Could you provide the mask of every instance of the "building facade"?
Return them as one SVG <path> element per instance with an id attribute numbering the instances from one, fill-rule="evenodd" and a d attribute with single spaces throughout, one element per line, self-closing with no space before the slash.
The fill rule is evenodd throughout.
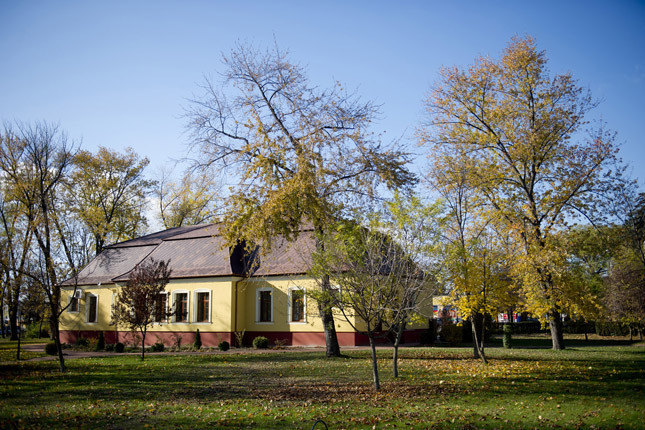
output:
<path id="1" fill-rule="evenodd" d="M 138 264 L 150 259 L 169 261 L 172 274 L 165 293 L 158 300 L 159 311 L 154 325 L 149 328 L 146 338 L 146 344 L 161 342 L 167 345 L 192 343 L 198 328 L 203 345 L 215 346 L 222 340 L 235 344 L 235 333 L 244 332 L 244 343 L 249 345 L 256 336 L 266 336 L 270 341 L 293 346 L 325 345 L 324 332 L 317 305 L 311 294 L 319 285 L 307 275 L 315 240 L 311 230 L 303 229 L 295 241 L 277 240 L 269 254 L 260 257 L 258 252 L 247 253 L 242 245 L 230 249 L 225 247 L 217 224 L 174 228 L 107 247 L 74 278 L 63 283 L 62 298 L 69 305 L 61 317 L 61 342 L 72 343 L 79 337 L 92 338 L 103 332 L 107 343 L 132 342 L 132 334 L 123 327 L 116 327 L 111 320 L 112 307 L 120 288 L 124 288 L 131 272 Z M 356 331 L 339 312 L 335 319 L 339 343 L 343 346 L 367 344 L 367 337 Z M 418 334 L 414 327 L 406 335 L 406 341 L 418 340 Z M 356 325 L 360 326 L 360 321 L 351 321 Z"/>

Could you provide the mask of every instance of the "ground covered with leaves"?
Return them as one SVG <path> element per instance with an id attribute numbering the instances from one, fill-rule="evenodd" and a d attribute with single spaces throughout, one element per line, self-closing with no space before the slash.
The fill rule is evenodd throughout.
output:
<path id="1" fill-rule="evenodd" d="M 205 354 L 149 355 L 143 363 L 137 356 L 117 356 L 68 360 L 68 373 L 58 373 L 56 362 L 0 362 L 0 428 L 98 427 L 103 428 L 167 428 L 171 427 L 210 428 L 309 428 L 321 417 L 331 429 L 352 428 L 581 428 L 642 428 L 645 407 L 645 348 L 634 346 L 616 347 L 576 347 L 561 351 L 542 349 L 489 349 L 491 361 L 488 366 L 472 359 L 470 349 L 448 348 L 404 349 L 401 354 L 399 381 L 391 378 L 389 350 L 379 350 L 383 389 L 376 393 L 372 386 L 368 351 L 351 351 L 343 358 L 325 359 L 320 352 L 281 351 L 268 354 Z"/>

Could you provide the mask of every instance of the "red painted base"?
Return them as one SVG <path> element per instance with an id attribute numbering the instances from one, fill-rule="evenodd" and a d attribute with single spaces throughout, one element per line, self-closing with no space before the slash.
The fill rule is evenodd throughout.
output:
<path id="1" fill-rule="evenodd" d="M 256 336 L 266 336 L 272 344 L 277 342 L 287 346 L 325 346 L 325 337 L 323 332 L 257 332 L 246 332 L 244 336 L 244 345 L 249 347 Z M 179 344 L 184 345 L 194 344 L 195 332 L 147 332 L 145 344 L 149 346 L 159 342 L 167 346 L 171 346 Z M 233 332 L 200 332 L 202 345 L 206 347 L 215 347 L 222 341 L 226 341 L 233 345 L 237 343 Z M 140 334 L 122 331 L 104 331 L 105 344 L 121 342 L 125 344 L 135 344 L 140 345 Z M 366 335 L 352 332 L 336 332 L 340 346 L 360 346 L 369 345 L 369 340 Z M 62 331 L 60 333 L 61 343 L 74 344 L 78 338 L 98 338 L 99 331 Z M 409 330 L 404 332 L 402 343 L 418 343 L 421 330 Z M 382 344 L 390 343 L 387 337 L 384 335 L 377 338 L 377 343 Z"/>

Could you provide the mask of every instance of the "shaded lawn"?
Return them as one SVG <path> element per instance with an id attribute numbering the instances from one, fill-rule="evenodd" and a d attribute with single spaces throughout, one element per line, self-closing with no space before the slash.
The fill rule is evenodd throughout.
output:
<path id="1" fill-rule="evenodd" d="M 11 341 L 7 338 L 0 338 L 0 362 L 4 362 L 16 360 L 17 345 L 18 341 Z M 23 347 L 28 344 L 43 344 L 49 342 L 49 339 L 45 338 L 39 339 L 21 339 L 21 343 L 20 360 L 27 360 L 32 358 L 46 356 L 44 349 L 40 352 L 25 351 Z"/>
<path id="2" fill-rule="evenodd" d="M 27 427 L 99 427 L 114 428 L 151 426 L 155 428 L 182 427 L 209 427 L 310 428 L 317 418 L 322 418 L 332 428 L 463 428 L 615 428 L 642 428 L 645 414 L 645 349 L 638 347 L 591 347 L 561 351 L 534 349 L 488 349 L 492 363 L 487 367 L 470 358 L 470 349 L 404 348 L 400 365 L 402 376 L 397 382 L 390 375 L 389 351 L 379 351 L 383 388 L 377 394 L 370 385 L 369 351 L 355 351 L 340 359 L 326 359 L 318 352 L 310 353 L 290 351 L 273 354 L 150 355 L 143 364 L 136 356 L 124 356 L 68 360 L 68 374 L 58 374 L 55 362 L 25 362 L 0 364 L 0 428 Z"/>

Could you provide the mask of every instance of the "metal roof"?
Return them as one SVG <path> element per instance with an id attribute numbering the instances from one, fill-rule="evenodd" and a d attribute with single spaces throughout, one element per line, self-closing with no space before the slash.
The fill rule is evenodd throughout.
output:
<path id="1" fill-rule="evenodd" d="M 166 261 L 170 260 L 171 278 L 244 276 L 247 267 L 252 267 L 251 273 L 246 273 L 247 276 L 258 277 L 306 273 L 311 264 L 311 253 L 315 246 L 313 232 L 309 230 L 301 231 L 297 239 L 291 243 L 280 237 L 276 239 L 270 252 L 260 257 L 255 252 L 250 255 L 242 253 L 242 243 L 234 250 L 229 249 L 220 235 L 221 223 L 196 226 L 173 228 L 116 244 L 107 247 L 84 268 L 80 272 L 77 277 L 63 282 L 65 286 L 78 285 L 93 285 L 101 283 L 126 282 L 131 271 L 139 264 L 151 259 Z"/>

